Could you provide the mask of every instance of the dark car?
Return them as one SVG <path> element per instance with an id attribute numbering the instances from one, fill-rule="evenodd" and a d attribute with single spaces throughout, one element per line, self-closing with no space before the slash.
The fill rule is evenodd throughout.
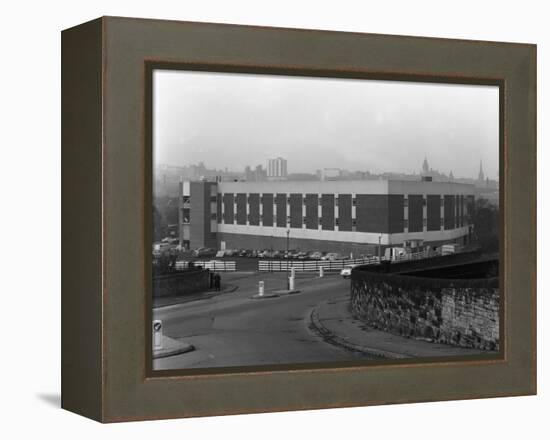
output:
<path id="1" fill-rule="evenodd" d="M 276 259 L 280 259 L 284 258 L 284 252 L 282 251 L 274 251 L 271 256 L 271 258 Z"/>
<path id="2" fill-rule="evenodd" d="M 248 249 L 245 249 L 241 251 L 239 255 L 241 257 L 251 257 L 252 255 L 252 251 Z"/>
<path id="3" fill-rule="evenodd" d="M 197 257 L 214 257 L 216 254 L 217 253 L 215 249 L 209 248 L 199 248 L 194 251 L 194 256 Z"/>

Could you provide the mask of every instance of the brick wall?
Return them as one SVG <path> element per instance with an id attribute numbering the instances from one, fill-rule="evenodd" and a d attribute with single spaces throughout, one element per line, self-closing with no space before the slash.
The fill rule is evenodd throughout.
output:
<path id="1" fill-rule="evenodd" d="M 394 274 L 388 274 L 354 270 L 352 274 L 351 289 L 351 305 L 354 316 L 374 328 L 403 336 L 466 347 L 471 347 L 486 350 L 499 350 L 499 299 L 498 278 L 467 280 L 432 279 Z"/>

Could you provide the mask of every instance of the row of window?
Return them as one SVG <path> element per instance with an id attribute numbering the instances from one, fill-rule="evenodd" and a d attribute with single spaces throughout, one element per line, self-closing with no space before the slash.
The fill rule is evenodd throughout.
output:
<path id="1" fill-rule="evenodd" d="M 338 206 L 339 202 L 339 198 L 334 196 L 334 206 Z M 422 199 L 422 206 L 427 206 L 427 200 L 424 196 Z M 355 197 L 351 199 L 352 206 L 358 205 Z M 403 198 L 404 207 L 408 207 L 408 198 Z M 246 199 L 247 205 L 252 203 L 251 197 L 249 195 Z M 286 204 L 289 205 L 291 204 L 291 198 L 286 196 Z M 318 200 L 318 205 L 321 206 L 323 205 L 323 199 L 319 197 Z M 444 205 L 444 201 L 445 201 L 444 197 L 440 197 L 440 201 L 442 208 Z M 257 201 L 261 204 L 264 204 L 264 198 L 260 197 Z M 273 204 L 276 205 L 278 204 L 276 198 L 270 198 L 270 200 L 273 200 Z M 459 197 L 463 197 L 465 202 L 467 196 L 453 196 L 458 200 Z M 236 203 L 236 197 L 233 197 L 234 203 Z M 216 201 L 216 197 L 213 197 L 212 201 Z M 306 198 L 304 197 L 301 199 L 305 202 Z"/>
<path id="2" fill-rule="evenodd" d="M 460 221 L 460 218 L 455 217 L 455 221 L 454 222 L 457 227 L 462 225 L 465 223 Z M 403 228 L 409 228 L 409 223 L 407 219 L 403 219 Z M 340 222 L 340 218 L 334 218 L 334 224 L 339 227 Z M 427 220 L 425 217 L 422 221 L 423 227 L 427 227 Z M 357 226 L 357 220 L 351 218 L 352 226 Z M 441 217 L 440 223 L 441 227 L 444 227 L 445 219 Z M 290 216 L 286 216 L 286 223 L 290 225 L 291 219 L 290 221 Z M 318 223 L 321 227 L 323 224 L 323 219 L 319 217 Z M 263 222 L 264 218 L 261 214 L 258 220 Z M 247 221 L 250 222 L 251 220 L 251 216 L 247 214 Z M 216 219 L 217 215 L 213 213 L 211 219 Z M 233 221 L 233 224 L 237 224 L 237 220 L 236 217 Z M 303 225 L 308 225 L 304 218 Z M 272 219 L 275 224 L 277 219 Z"/>

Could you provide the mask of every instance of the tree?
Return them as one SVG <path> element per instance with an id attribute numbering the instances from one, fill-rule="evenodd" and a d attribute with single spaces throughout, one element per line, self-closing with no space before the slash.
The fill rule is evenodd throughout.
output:
<path id="1" fill-rule="evenodd" d="M 498 252 L 499 248 L 499 207 L 491 203 L 487 199 L 481 198 L 475 199 L 472 216 L 472 220 L 474 227 L 474 231 L 478 244 L 483 252 Z"/>

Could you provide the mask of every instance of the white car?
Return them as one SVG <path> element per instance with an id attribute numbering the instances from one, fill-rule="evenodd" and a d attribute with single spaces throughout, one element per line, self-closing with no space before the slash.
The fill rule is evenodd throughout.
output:
<path id="1" fill-rule="evenodd" d="M 341 270 L 340 275 L 344 278 L 348 278 L 351 276 L 351 272 L 353 268 L 357 266 L 357 265 L 353 264 L 355 265 L 349 265 L 345 267 Z"/>

